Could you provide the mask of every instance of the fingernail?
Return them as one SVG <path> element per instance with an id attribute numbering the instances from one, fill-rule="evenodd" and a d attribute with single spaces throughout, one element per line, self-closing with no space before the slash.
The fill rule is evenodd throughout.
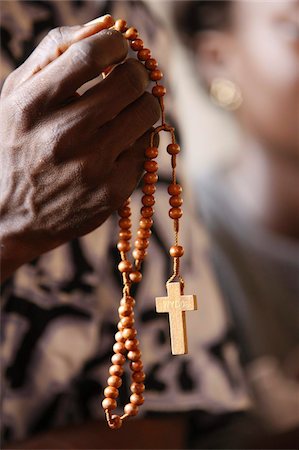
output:
<path id="1" fill-rule="evenodd" d="M 112 26 L 115 22 L 111 15 L 110 14 L 106 14 L 106 15 L 99 17 L 88 22 L 83 25 L 84 26 L 88 26 L 93 25 L 99 23 L 108 22 L 107 24 L 108 26 Z"/>

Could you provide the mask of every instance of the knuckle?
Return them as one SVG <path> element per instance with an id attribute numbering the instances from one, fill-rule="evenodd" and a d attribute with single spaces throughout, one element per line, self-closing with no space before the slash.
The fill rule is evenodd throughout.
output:
<path id="1" fill-rule="evenodd" d="M 53 43 L 59 47 L 64 40 L 65 32 L 65 28 L 67 27 L 57 27 L 55 28 L 50 30 L 47 35 L 47 39 L 52 45 Z"/>
<path id="2" fill-rule="evenodd" d="M 149 83 L 149 78 L 147 72 L 142 63 L 138 62 L 139 61 L 133 59 L 129 59 L 124 63 L 122 65 L 122 77 L 124 82 L 124 86 L 126 90 L 132 93 L 138 97 L 142 95 L 146 88 Z"/>
<path id="3" fill-rule="evenodd" d="M 119 62 L 124 59 L 127 55 L 128 51 L 128 44 L 126 40 L 123 35 L 119 32 L 115 30 L 107 29 L 103 29 L 99 34 L 100 38 L 105 46 L 107 40 L 107 51 L 105 55 L 107 59 L 106 63 L 109 65 L 114 63 Z"/>
<path id="4" fill-rule="evenodd" d="M 96 73 L 97 65 L 97 59 L 93 47 L 90 42 L 84 41 L 78 41 L 71 45 L 70 49 L 72 64 L 75 66 L 79 64 L 81 66 L 86 66 Z"/>

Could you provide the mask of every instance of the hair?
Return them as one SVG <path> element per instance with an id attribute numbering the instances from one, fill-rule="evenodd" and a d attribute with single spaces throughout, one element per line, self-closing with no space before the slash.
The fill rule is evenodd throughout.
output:
<path id="1" fill-rule="evenodd" d="M 231 24 L 231 5 L 232 1 L 226 0 L 187 0 L 189 1 L 180 0 L 175 2 L 174 3 L 174 8 L 173 12 L 174 16 L 174 22 L 182 38 L 190 42 L 196 33 L 212 30 L 223 30 L 228 28 Z"/>

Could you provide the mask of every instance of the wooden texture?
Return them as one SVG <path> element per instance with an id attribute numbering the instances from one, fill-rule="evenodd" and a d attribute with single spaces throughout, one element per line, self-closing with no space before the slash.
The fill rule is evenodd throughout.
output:
<path id="1" fill-rule="evenodd" d="M 182 295 L 181 288 L 181 284 L 178 282 L 172 282 L 167 284 L 167 289 L 168 297 L 160 297 L 156 298 L 156 311 L 159 313 L 168 313 L 169 315 L 171 344 L 172 354 L 176 355 L 181 354 L 186 354 L 188 351 L 186 329 L 186 321 L 185 312 L 195 310 L 197 309 L 197 301 L 195 295 Z"/>

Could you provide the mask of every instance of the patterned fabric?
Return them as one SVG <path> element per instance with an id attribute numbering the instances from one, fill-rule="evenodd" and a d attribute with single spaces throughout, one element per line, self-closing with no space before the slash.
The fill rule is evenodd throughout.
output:
<path id="1" fill-rule="evenodd" d="M 119 257 L 116 249 L 117 217 L 113 215 L 103 226 L 83 238 L 74 240 L 21 267 L 3 287 L 2 318 L 2 425 L 5 439 L 21 439 L 32 433 L 54 426 L 94 418 L 104 418 L 99 396 L 106 382 L 117 319 L 117 307 L 121 294 L 121 279 L 117 269 Z M 196 214 L 186 180 L 184 210 L 186 218 L 183 222 L 181 240 L 185 248 L 183 271 L 188 293 L 197 293 L 200 311 L 188 313 L 189 354 L 174 358 L 170 353 L 168 316 L 155 313 L 155 297 L 165 294 L 165 283 L 171 272 L 168 250 L 172 237 L 171 226 L 167 213 L 169 205 L 166 189 L 171 177 L 167 155 L 165 151 L 160 160 L 161 171 L 157 189 L 157 201 L 153 234 L 148 257 L 143 266 L 143 282 L 135 289 L 136 301 L 136 319 L 147 378 L 147 393 L 143 413 L 153 411 L 167 412 L 201 410 L 217 413 L 241 410 L 249 405 L 239 367 L 238 358 L 233 332 L 210 268 L 208 240 Z M 1 1 L 1 26 L 2 46 L 1 83 L 10 72 L 24 61 L 45 34 L 56 26 L 83 23 L 111 10 L 111 2 L 95 1 Z M 166 65 L 167 36 L 163 27 L 142 4 L 121 2 L 117 6 L 120 10 L 117 16 L 126 18 L 141 30 L 157 59 Z M 133 210 L 139 210 L 141 191 L 137 189 L 132 198 Z M 120 401 L 127 402 L 129 380 L 125 378 Z M 167 109 L 173 113 L 168 122 L 175 124 L 175 118 L 170 98 Z M 161 148 L 166 141 L 162 137 Z M 184 179 L 182 170 L 178 175 Z"/>

